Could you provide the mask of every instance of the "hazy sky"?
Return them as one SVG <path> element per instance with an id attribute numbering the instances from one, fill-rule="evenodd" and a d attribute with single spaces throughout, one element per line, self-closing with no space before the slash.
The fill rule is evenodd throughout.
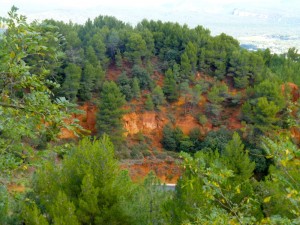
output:
<path id="1" fill-rule="evenodd" d="M 260 25 L 262 32 L 266 28 L 270 28 L 270 20 L 272 26 L 276 26 L 280 23 L 285 25 L 293 20 L 293 29 L 296 24 L 300 24 L 300 5 L 299 0 L 110 0 L 74 0 L 70 1 L 64 0 L 0 0 L 0 15 L 4 17 L 13 4 L 18 7 L 20 13 L 26 15 L 29 20 L 36 19 L 43 20 L 41 19 L 52 18 L 58 20 L 62 20 L 66 22 L 70 20 L 77 23 L 84 23 L 88 17 L 92 19 L 99 15 L 111 15 L 125 22 L 129 22 L 133 25 L 145 18 L 148 19 L 177 22 L 181 24 L 187 24 L 191 27 L 202 25 L 211 30 L 214 35 L 223 32 L 237 36 L 236 32 L 248 27 L 249 23 L 255 29 Z M 237 17 L 232 15 L 235 9 L 242 10 Z"/>
<path id="2" fill-rule="evenodd" d="M 109 15 L 121 14 L 115 9 L 123 9 L 125 15 L 127 10 L 132 13 L 132 10 L 139 11 L 140 14 L 145 13 L 146 17 L 152 12 L 163 12 L 176 11 L 179 13 L 185 10 L 197 11 L 204 10 L 211 13 L 221 13 L 224 8 L 232 5 L 232 7 L 236 6 L 248 8 L 249 7 L 264 8 L 262 9 L 268 8 L 280 10 L 300 10 L 300 5 L 299 0 L 149 0 L 114 0 L 110 1 L 106 0 L 74 0 L 70 1 L 62 0 L 0 0 L 0 11 L 1 15 L 5 15 L 12 5 L 17 6 L 20 10 L 20 12 L 29 15 L 46 12 L 51 15 L 57 10 L 76 13 L 75 12 L 82 13 L 86 10 L 94 10 L 98 9 L 100 12 Z M 130 15 L 126 16 L 130 19 Z M 75 20 L 76 18 L 70 18 Z"/>
<path id="3" fill-rule="evenodd" d="M 51 18 L 57 20 L 70 21 L 83 24 L 88 18 L 92 19 L 100 15 L 108 15 L 133 25 L 145 18 L 149 19 L 165 21 L 177 22 L 181 24 L 188 24 L 191 28 L 200 25 L 211 30 L 211 35 L 216 35 L 223 32 L 233 36 L 243 43 L 249 43 L 254 44 L 262 48 L 267 47 L 273 48 L 274 52 L 288 49 L 288 47 L 297 46 L 300 50 L 300 0 L 71 0 L 0 0 L 0 16 L 6 16 L 12 5 L 14 5 L 19 8 L 19 13 L 27 16 L 29 21 L 36 19 L 40 20 Z M 280 40 L 282 35 L 289 37 L 288 40 Z"/>

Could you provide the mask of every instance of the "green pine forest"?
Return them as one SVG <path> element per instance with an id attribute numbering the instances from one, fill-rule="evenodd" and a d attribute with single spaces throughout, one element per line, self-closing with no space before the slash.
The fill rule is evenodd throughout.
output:
<path id="1" fill-rule="evenodd" d="M 295 47 L 284 54 L 272 54 L 269 49 L 252 52 L 241 48 L 237 40 L 225 34 L 212 36 L 209 30 L 201 26 L 193 28 L 178 23 L 143 20 L 135 26 L 130 25 L 109 16 L 98 16 L 82 25 L 51 20 L 28 23 L 25 16 L 19 15 L 17 7 L 13 7 L 7 16 L 0 19 L 0 45 L 0 225 L 118 225 L 132 225 L 261 224 L 300 224 L 300 157 L 299 140 L 292 135 L 291 130 L 300 130 L 300 110 L 299 89 L 291 89 L 300 85 L 300 55 Z M 142 181 L 134 182 L 127 171 L 120 168 L 120 160 L 142 158 L 150 155 L 174 157 L 180 167 L 182 173 L 174 190 L 168 190 L 152 172 Z M 163 112 L 168 111 L 169 121 L 163 128 L 160 140 L 163 150 L 154 149 L 148 137 L 141 132 L 134 137 L 138 141 L 133 145 L 126 136 L 122 118 L 127 112 Z M 67 122 L 72 115 L 82 113 L 77 106 L 88 101 L 97 105 L 96 133 L 91 135 L 79 125 L 78 121 Z M 177 116 L 193 116 L 199 125 L 186 134 L 176 123 Z M 63 127 L 73 131 L 79 136 L 73 140 L 61 140 L 59 136 Z M 236 112 L 241 127 L 236 129 L 229 129 L 229 115 Z M 204 134 L 199 127 L 205 127 L 209 122 L 214 128 Z M 122 72 L 113 78 L 107 72 L 112 69 Z M 12 185 L 25 189 L 11 191 Z M 174 106 L 182 100 L 180 107 Z M 198 103 L 204 99 L 204 106 Z"/>

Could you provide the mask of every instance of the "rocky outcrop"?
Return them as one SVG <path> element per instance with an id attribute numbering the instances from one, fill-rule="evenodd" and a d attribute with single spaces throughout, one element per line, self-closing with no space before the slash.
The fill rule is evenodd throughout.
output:
<path id="1" fill-rule="evenodd" d="M 144 134 L 149 134 L 154 131 L 162 130 L 162 129 L 167 122 L 167 119 L 162 115 L 156 112 L 145 112 L 137 114 L 138 113 L 132 112 L 134 113 L 129 113 L 123 116 L 124 123 L 124 127 L 126 131 L 127 135 L 130 134 L 132 135 L 141 132 Z"/>

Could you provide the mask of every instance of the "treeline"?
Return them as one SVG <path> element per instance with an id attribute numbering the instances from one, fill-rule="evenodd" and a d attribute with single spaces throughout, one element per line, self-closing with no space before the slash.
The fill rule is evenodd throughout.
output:
<path id="1" fill-rule="evenodd" d="M 71 23 L 67 24 L 51 20 L 46 22 L 59 27 L 59 32 L 65 37 L 61 41 L 65 55 L 59 70 L 53 72 L 57 81 L 62 85 L 60 92 L 64 93 L 69 100 L 90 100 L 93 92 L 100 90 L 105 78 L 105 70 L 112 64 L 121 69 L 128 71 L 127 78 L 137 78 L 140 88 L 153 90 L 154 86 L 151 76 L 154 69 L 166 74 L 169 69 L 168 82 L 179 84 L 185 81 L 194 82 L 197 70 L 221 80 L 229 77 L 234 87 L 239 88 L 245 88 L 270 77 L 285 82 L 289 81 L 298 84 L 299 55 L 296 49 L 290 49 L 288 53 L 280 55 L 271 54 L 269 50 L 254 52 L 250 52 L 241 48 L 237 40 L 225 34 L 212 37 L 210 31 L 200 26 L 192 29 L 184 25 L 180 25 L 176 23 L 144 20 L 134 27 L 120 21 L 113 17 L 105 16 L 99 16 L 92 21 L 88 20 L 83 26 Z M 125 89 L 125 94 L 128 101 L 134 96 Z M 125 83 L 120 86 L 134 85 Z M 173 95 L 167 91 L 166 96 Z M 169 98 L 171 101 L 175 96 Z M 159 59 L 154 61 L 154 57 Z"/>

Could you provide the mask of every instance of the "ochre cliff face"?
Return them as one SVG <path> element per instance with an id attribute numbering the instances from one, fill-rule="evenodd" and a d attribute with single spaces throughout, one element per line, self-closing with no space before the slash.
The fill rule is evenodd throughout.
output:
<path id="1" fill-rule="evenodd" d="M 144 134 L 149 134 L 154 131 L 162 130 L 167 121 L 167 119 L 162 115 L 157 114 L 159 113 L 153 112 L 147 112 L 136 114 L 138 113 L 132 112 L 134 113 L 130 113 L 126 114 L 123 118 L 124 122 L 124 127 L 128 136 L 128 134 L 132 135 L 141 132 Z"/>

